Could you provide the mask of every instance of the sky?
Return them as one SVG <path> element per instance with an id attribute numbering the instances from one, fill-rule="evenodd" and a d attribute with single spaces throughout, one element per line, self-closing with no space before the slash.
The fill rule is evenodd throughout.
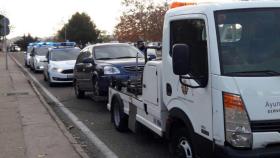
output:
<path id="1" fill-rule="evenodd" d="M 77 12 L 84 12 L 88 14 L 96 25 L 99 30 L 103 30 L 113 34 L 114 26 L 118 23 L 118 19 L 122 12 L 121 0 L 0 0 L 0 14 L 3 14 L 10 19 L 10 24 L 12 27 L 11 32 L 8 36 L 8 38 L 30 34 L 34 36 L 43 38 L 46 37 L 54 36 L 59 29 L 61 29 L 64 24 L 68 22 L 72 15 Z M 169 3 L 175 0 L 154 0 L 152 1 L 157 2 L 167 1 Z M 186 1 L 184 0 L 176 0 L 177 1 Z M 223 0 L 214 0 L 217 1 L 225 1 Z M 200 0 L 194 0 L 197 1 L 202 1 Z"/>
<path id="2" fill-rule="evenodd" d="M 91 17 L 92 21 L 96 24 L 98 29 L 107 31 L 112 34 L 114 26 L 118 23 L 118 18 L 121 14 L 121 0 L 43 0 L 0 0 L 0 13 L 5 14 L 9 18 L 10 24 L 13 28 L 7 38 L 11 38 L 19 36 L 30 33 L 32 36 L 45 37 L 53 36 L 71 17 L 74 13 L 79 12 L 85 12 Z"/>

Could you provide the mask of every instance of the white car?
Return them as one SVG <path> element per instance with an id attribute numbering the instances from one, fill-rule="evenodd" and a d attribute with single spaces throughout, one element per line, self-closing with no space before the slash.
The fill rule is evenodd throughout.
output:
<path id="1" fill-rule="evenodd" d="M 44 69 L 44 62 L 46 62 L 47 58 L 46 60 L 46 55 L 48 51 L 48 49 L 52 47 L 53 46 L 45 45 L 38 45 L 36 46 L 35 46 L 33 50 L 32 50 L 30 55 L 31 57 L 30 62 L 30 66 L 31 70 L 35 71 L 33 72 L 43 71 Z"/>
<path id="2" fill-rule="evenodd" d="M 65 48 L 53 48 L 48 51 L 46 56 L 47 60 L 45 64 L 44 71 L 44 80 L 48 82 L 50 86 L 52 86 L 57 83 L 72 83 L 73 81 L 73 72 L 74 66 L 76 62 L 77 57 L 80 53 L 80 49 L 76 47 L 67 47 Z"/>

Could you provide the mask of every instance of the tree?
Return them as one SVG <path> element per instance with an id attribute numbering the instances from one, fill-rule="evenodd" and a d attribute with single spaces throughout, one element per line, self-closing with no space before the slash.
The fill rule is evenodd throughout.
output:
<path id="1" fill-rule="evenodd" d="M 57 38 L 61 41 L 64 41 L 65 39 L 76 42 L 78 44 L 84 45 L 88 43 L 88 42 L 92 43 L 96 43 L 98 39 L 100 32 L 96 27 L 96 25 L 92 22 L 90 17 L 85 13 L 78 13 L 78 12 L 74 14 L 68 22 L 68 23 L 63 26 L 61 30 L 59 30 L 57 34 Z"/>
<path id="2" fill-rule="evenodd" d="M 166 3 L 158 4 L 156 4 L 150 0 L 122 0 L 122 4 L 125 10 L 120 18 L 120 22 L 116 25 L 114 33 L 118 40 L 121 41 L 125 42 L 129 41 L 134 42 L 141 39 L 141 40 L 150 41 L 161 41 L 164 16 L 168 8 Z"/>
<path id="3" fill-rule="evenodd" d="M 26 35 L 24 35 L 18 40 L 14 42 L 17 46 L 18 45 L 21 49 L 21 50 L 26 51 L 28 44 L 34 42 L 38 41 L 38 38 L 36 37 L 32 37 L 29 33 L 26 37 Z"/>
<path id="4" fill-rule="evenodd" d="M 113 35 L 109 35 L 108 32 L 104 31 L 101 31 L 98 38 L 98 42 L 101 42 L 99 43 L 104 42 L 109 42 L 114 40 L 115 39 L 111 36 Z"/>

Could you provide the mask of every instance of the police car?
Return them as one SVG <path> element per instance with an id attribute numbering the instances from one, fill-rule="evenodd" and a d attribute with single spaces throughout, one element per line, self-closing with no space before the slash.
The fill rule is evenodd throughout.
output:
<path id="1" fill-rule="evenodd" d="M 44 62 L 46 62 L 46 55 L 48 51 L 48 49 L 53 47 L 57 44 L 53 42 L 38 42 L 33 48 L 30 54 L 30 61 L 29 59 L 30 65 L 30 69 L 34 71 L 35 72 L 42 72 L 44 69 Z"/>

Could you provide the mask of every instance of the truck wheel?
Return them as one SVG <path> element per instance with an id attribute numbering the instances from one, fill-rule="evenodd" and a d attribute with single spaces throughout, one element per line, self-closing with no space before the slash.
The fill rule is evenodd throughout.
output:
<path id="1" fill-rule="evenodd" d="M 85 94 L 85 92 L 79 89 L 78 83 L 77 85 L 75 81 L 74 83 L 74 88 L 75 94 L 78 99 L 84 98 Z"/>
<path id="2" fill-rule="evenodd" d="M 194 150 L 193 147 L 188 130 L 185 128 L 178 128 L 180 129 L 175 129 L 172 131 L 171 142 L 170 141 L 171 151 L 172 153 L 175 158 L 195 158 Z"/>
<path id="3" fill-rule="evenodd" d="M 112 107 L 111 114 L 112 120 L 116 129 L 121 132 L 124 132 L 128 130 L 128 116 L 124 113 L 123 109 L 123 105 L 122 100 L 118 97 L 115 99 L 114 99 Z"/>

